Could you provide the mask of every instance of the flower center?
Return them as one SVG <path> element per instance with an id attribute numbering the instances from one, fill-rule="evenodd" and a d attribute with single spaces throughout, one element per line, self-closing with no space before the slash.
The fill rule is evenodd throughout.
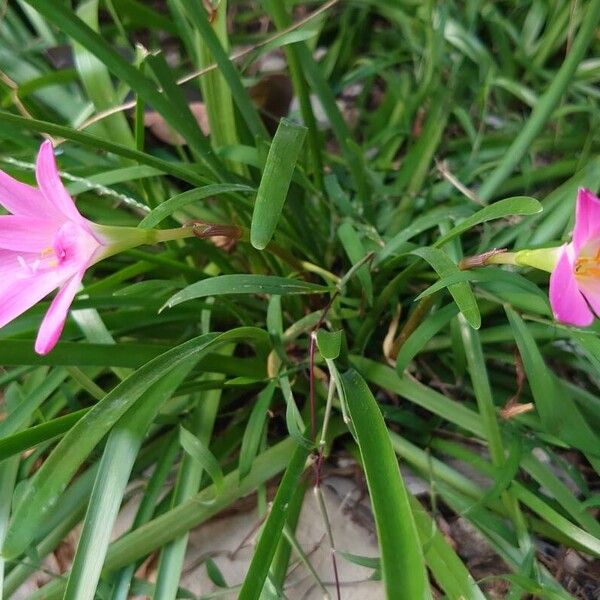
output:
<path id="1" fill-rule="evenodd" d="M 39 271 L 52 269 L 58 267 L 60 263 L 64 258 L 65 254 L 64 250 L 54 248 L 50 246 L 44 248 L 39 252 L 38 257 L 28 262 L 22 255 L 17 255 L 17 260 L 22 270 L 22 275 L 25 277 L 35 276 Z"/>
<path id="2" fill-rule="evenodd" d="M 579 277 L 593 277 L 600 278 L 600 250 L 599 248 L 594 256 L 581 256 L 576 259 L 575 264 L 575 275 Z"/>

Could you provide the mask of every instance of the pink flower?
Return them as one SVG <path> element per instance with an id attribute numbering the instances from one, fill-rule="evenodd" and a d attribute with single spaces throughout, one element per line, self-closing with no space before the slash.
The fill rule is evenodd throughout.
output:
<path id="1" fill-rule="evenodd" d="M 562 322 L 578 326 L 587 326 L 591 324 L 595 314 L 600 317 L 600 199 L 588 190 L 582 188 L 578 191 L 575 222 L 572 242 L 562 247 L 550 278 L 550 303 L 556 319 Z"/>
<path id="2" fill-rule="evenodd" d="M 35 345 L 36 353 L 46 354 L 53 348 L 61 334 L 69 309 L 87 268 L 98 260 L 123 249 L 144 243 L 152 230 L 106 227 L 90 222 L 81 215 L 61 182 L 50 142 L 46 141 L 40 147 L 36 164 L 37 189 L 16 180 L 0 170 L 0 204 L 12 214 L 0 216 L 0 328 L 27 310 L 55 289 L 60 288 L 41 323 Z"/>

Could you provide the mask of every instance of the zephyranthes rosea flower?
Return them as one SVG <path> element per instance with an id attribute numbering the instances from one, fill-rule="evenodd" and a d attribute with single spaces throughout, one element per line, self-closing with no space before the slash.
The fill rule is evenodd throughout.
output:
<path id="1" fill-rule="evenodd" d="M 549 294 L 551 307 L 555 318 L 561 322 L 578 326 L 588 326 L 594 321 L 594 314 L 600 317 L 600 199 L 587 189 L 579 188 L 576 203 L 575 225 L 571 242 L 558 247 L 511 252 L 495 251 L 464 260 L 462 264 L 463 268 L 488 264 L 507 264 L 530 266 L 550 272 Z"/>
<path id="2" fill-rule="evenodd" d="M 71 304 L 79 288 L 86 269 L 104 258 L 139 245 L 191 236 L 199 233 L 192 227 L 163 230 L 102 226 L 85 219 L 79 212 L 60 179 L 50 141 L 41 144 L 36 163 L 37 188 L 21 183 L 0 170 L 0 204 L 12 214 L 0 216 L 0 328 L 20 315 L 57 288 L 59 289 L 41 324 L 35 344 L 36 353 L 46 354 L 53 348 L 61 334 Z"/>
<path id="3" fill-rule="evenodd" d="M 595 314 L 600 317 L 600 199 L 586 189 L 580 189 L 578 193 L 574 228 L 572 241 L 562 247 L 550 277 L 550 300 L 553 312 L 557 320 L 579 326 L 591 325 Z"/>

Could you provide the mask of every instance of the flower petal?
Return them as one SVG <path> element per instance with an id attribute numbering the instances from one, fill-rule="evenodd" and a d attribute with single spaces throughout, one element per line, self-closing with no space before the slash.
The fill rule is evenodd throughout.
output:
<path id="1" fill-rule="evenodd" d="M 2 327 L 22 314 L 62 284 L 73 275 L 73 271 L 69 272 L 61 269 L 55 269 L 30 276 L 22 269 L 9 272 L 11 276 L 3 280 L 3 285 L 0 294 L 0 327 Z M 18 264 L 15 256 L 15 263 Z"/>
<path id="2" fill-rule="evenodd" d="M 600 199 L 590 191 L 584 188 L 579 188 L 577 197 L 576 208 L 575 225 L 573 235 L 573 244 L 576 254 L 586 245 L 591 241 L 600 236 Z"/>
<path id="3" fill-rule="evenodd" d="M 53 205 L 48 206 L 48 203 L 44 196 L 38 189 L 17 180 L 0 170 L 0 204 L 7 210 L 13 214 L 38 218 L 44 216 L 55 218 L 54 215 Z"/>
<path id="4" fill-rule="evenodd" d="M 579 289 L 574 273 L 573 264 L 574 260 L 572 256 L 573 252 L 571 245 L 566 245 L 558 260 L 555 268 L 550 277 L 550 286 L 549 293 L 551 306 L 555 317 L 558 321 L 578 326 L 589 326 L 593 320 L 593 314 Z"/>
<path id="5" fill-rule="evenodd" d="M 600 317 L 600 279 L 589 277 L 580 277 L 582 278 L 577 278 L 579 289 L 597 316 Z"/>
<path id="6" fill-rule="evenodd" d="M 71 277 L 59 291 L 54 299 L 43 320 L 38 333 L 35 344 L 35 351 L 39 354 L 44 355 L 51 351 L 57 342 L 64 327 L 69 308 L 80 286 L 85 271 L 80 271 Z"/>
<path id="7" fill-rule="evenodd" d="M 0 248 L 13 251 L 38 253 L 47 248 L 52 248 L 54 237 L 57 231 L 58 225 L 56 222 L 51 220 L 26 216 L 4 215 L 0 215 Z"/>
<path id="8" fill-rule="evenodd" d="M 39 188 L 48 202 L 52 203 L 57 211 L 68 219 L 78 223 L 85 224 L 85 220 L 78 211 L 72 199 L 66 190 L 60 178 L 54 157 L 52 145 L 50 141 L 45 141 L 41 146 L 37 157 L 36 168 L 36 177 Z"/>

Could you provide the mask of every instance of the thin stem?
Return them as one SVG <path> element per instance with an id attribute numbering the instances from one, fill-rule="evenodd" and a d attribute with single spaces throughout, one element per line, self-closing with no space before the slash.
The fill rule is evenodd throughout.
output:
<path id="1" fill-rule="evenodd" d="M 321 452 L 326 443 L 326 437 L 327 431 L 332 409 L 333 402 L 333 398 L 335 391 L 335 382 L 333 378 L 334 377 L 330 377 L 328 392 L 325 411 L 319 445 L 319 451 Z"/>
<path id="2" fill-rule="evenodd" d="M 193 237 L 195 236 L 194 229 L 194 226 L 175 228 L 169 229 L 155 230 L 155 242 L 163 242 Z"/>
<path id="3" fill-rule="evenodd" d="M 333 534 L 327 511 L 320 486 L 320 481 L 318 481 L 313 489 L 325 526 L 328 539 L 330 544 L 332 561 L 336 588 L 337 599 L 341 600 L 341 594 L 338 569 L 337 567 L 336 552 Z"/>

